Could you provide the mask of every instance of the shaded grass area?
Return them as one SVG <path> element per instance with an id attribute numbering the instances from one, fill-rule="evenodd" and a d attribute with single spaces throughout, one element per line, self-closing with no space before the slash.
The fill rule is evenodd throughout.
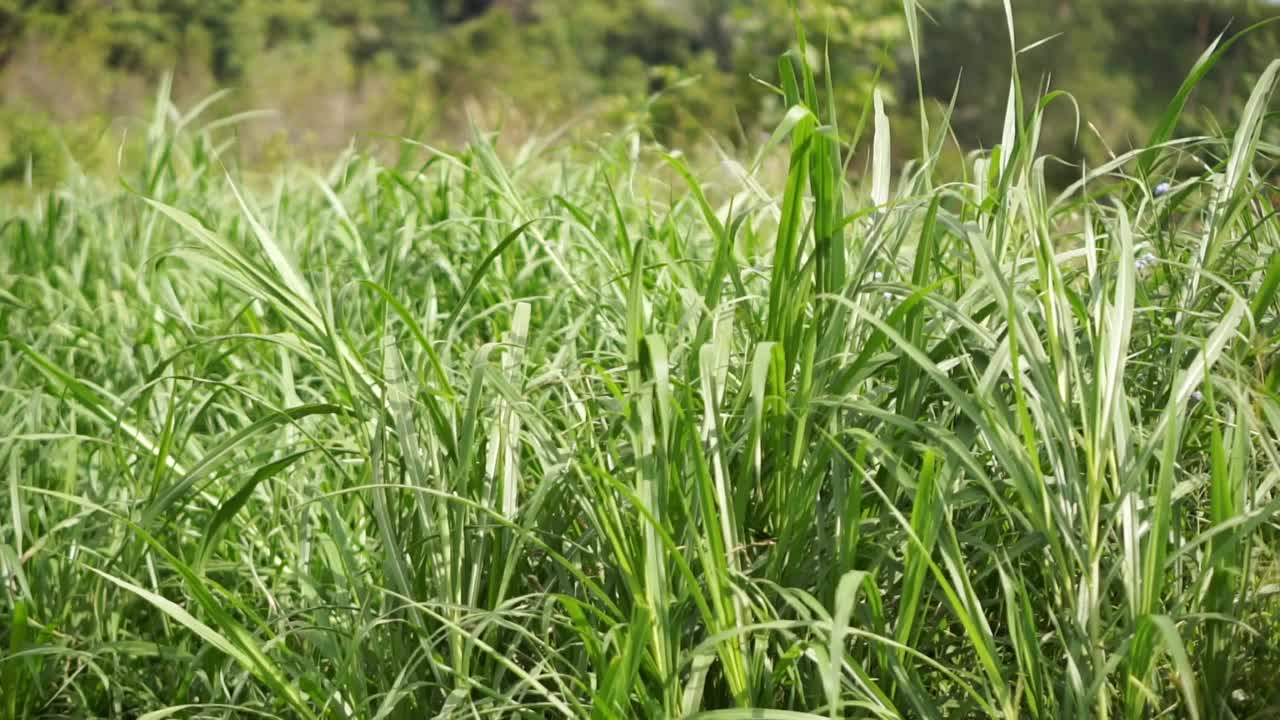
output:
<path id="1" fill-rule="evenodd" d="M 623 134 L 578 153 L 530 144 L 502 155 L 482 133 L 457 155 L 415 145 L 393 166 L 350 153 L 323 176 L 284 174 L 261 184 L 224 176 L 208 135 L 175 128 L 161 107 L 148 161 L 123 191 L 74 180 L 4 225 L 0 296 L 0 466 L 4 472 L 2 712 L 13 717 L 664 717 L 1263 717 L 1276 698 L 1280 409 L 1276 360 L 1279 227 L 1266 178 L 1277 149 L 1259 141 L 1280 63 L 1265 70 L 1238 124 L 1224 137 L 1170 138 L 1188 94 L 1217 56 L 1205 55 L 1146 149 L 1118 157 L 1059 193 L 1047 191 L 1037 129 L 1051 103 L 1013 88 L 1001 148 L 968 157 L 964 177 L 939 177 L 935 166 L 948 132 L 920 116 L 924 158 L 892 168 L 892 131 L 878 96 L 859 118 L 833 118 L 800 50 L 781 59 L 779 91 L 792 109 L 760 156 L 788 153 L 788 174 L 777 184 L 752 161 L 707 174 Z M 851 187 L 843 166 L 857 146 L 871 147 L 865 183 Z"/>

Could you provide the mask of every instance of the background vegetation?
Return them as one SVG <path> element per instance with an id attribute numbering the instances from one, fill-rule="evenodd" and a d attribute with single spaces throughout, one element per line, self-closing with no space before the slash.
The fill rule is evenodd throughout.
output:
<path id="1" fill-rule="evenodd" d="M 365 147 L 386 136 L 410 135 L 446 145 L 465 138 L 468 111 L 485 127 L 502 127 L 509 136 L 550 135 L 566 125 L 584 134 L 636 125 L 648 136 L 673 146 L 701 146 L 709 136 L 730 147 L 751 147 L 779 121 L 785 109 L 760 81 L 774 81 L 774 60 L 791 40 L 792 14 L 785 0 L 642 0 L 618 3 L 601 0 L 285 0 L 274 2 L 163 0 L 3 0 L 0 4 L 0 166 L 5 177 L 49 182 L 66 174 L 70 157 L 78 166 L 102 172 L 116 167 L 121 144 L 131 151 L 163 74 L 173 72 L 172 96 L 188 108 L 222 87 L 234 91 L 217 105 L 219 117 L 246 110 L 273 111 L 237 126 L 238 160 L 266 169 L 288 156 L 326 160 L 356 136 Z M 1047 81 L 1074 92 L 1083 125 L 1065 104 L 1046 119 L 1044 148 L 1069 161 L 1102 158 L 1141 143 L 1164 99 L 1174 95 L 1186 70 L 1217 35 L 1274 14 L 1277 8 L 1258 0 L 1199 2 L 1184 0 L 1030 0 L 1017 3 L 1015 22 L 1022 45 L 1057 36 L 1022 57 L 1023 81 L 1030 88 Z M 841 112 L 855 117 L 879 71 L 889 114 L 900 124 L 916 122 L 913 101 L 918 91 L 945 105 L 961 81 L 953 125 L 962 148 L 990 147 L 998 142 L 1008 85 L 1008 62 L 990 49 L 1007 44 L 1003 4 L 995 0 L 937 0 L 923 4 L 923 82 L 917 85 L 899 1 L 860 0 L 856 2 L 800 3 L 799 18 L 810 34 L 828 46 Z M 1229 122 L 1280 38 L 1275 27 L 1254 34 L 1230 55 L 1223 82 L 1200 92 L 1178 130 L 1196 134 Z M 895 151 L 898 158 L 913 157 L 920 149 L 909 131 Z M 1050 181 L 1064 183 L 1078 173 L 1055 165 Z M 821 78 L 826 70 L 817 46 L 810 59 Z"/>
<path id="2" fill-rule="evenodd" d="M 1124 141 L 1068 174 L 1049 151 L 1070 98 L 1042 90 L 1036 52 L 979 22 L 981 54 L 1004 57 L 997 103 L 961 119 L 965 106 L 902 100 L 933 84 L 895 49 L 884 87 L 814 48 L 811 35 L 765 24 L 755 30 L 789 49 L 752 79 L 710 39 L 688 43 L 722 90 L 660 78 L 680 102 L 634 103 L 652 90 L 645 62 L 610 116 L 609 77 L 566 71 L 542 104 L 591 118 L 569 137 L 469 125 L 451 150 L 412 140 L 335 152 L 324 165 L 253 157 L 248 118 L 221 118 L 217 104 L 174 100 L 184 76 L 160 84 L 113 168 L 92 170 L 98 140 L 52 141 L 72 163 L 43 191 L 32 159 L 0 220 L 0 717 L 27 718 L 643 718 L 813 720 L 848 718 L 1269 718 L 1280 698 L 1280 255 L 1273 103 L 1280 72 L 1260 34 L 1214 40 L 1182 70 L 1185 80 Z M 424 37 L 588 56 L 577 26 L 508 7 L 423 9 Z M 352 54 L 352 38 L 396 37 L 409 15 L 370 17 L 326 39 L 357 77 L 412 77 L 395 54 Z M 272 47 L 232 31 L 264 55 L 245 65 L 211 51 L 245 85 L 329 77 L 341 68 L 277 54 L 283 76 L 263 75 Z M 906 36 L 905 57 L 950 57 L 927 43 L 929 22 L 909 0 L 901 17 L 871 15 L 847 26 L 878 38 Z M 699 142 L 725 103 L 695 99 L 734 98 L 714 164 L 668 146 Z M 124 45 L 94 92 L 139 78 L 149 59 Z M 538 78 L 532 62 L 465 70 L 477 77 Z M 64 4 L 22 22 L 66 22 L 101 10 Z M 800 29 L 850 16 L 838 6 L 802 15 Z M 40 148 L 49 123 L 28 114 L 25 147 Z M 596 7 L 622 30 L 651 16 Z M 477 123 L 505 100 L 474 94 Z M 300 27 L 340 27 L 346 20 L 301 14 Z M 1246 98 L 1204 111 L 1198 98 Z M 984 148 L 955 151 L 960 131 Z"/>

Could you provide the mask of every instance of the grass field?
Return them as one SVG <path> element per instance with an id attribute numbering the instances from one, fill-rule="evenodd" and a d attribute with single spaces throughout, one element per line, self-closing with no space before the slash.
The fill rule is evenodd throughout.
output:
<path id="1" fill-rule="evenodd" d="M 782 59 L 779 84 L 792 111 L 758 157 L 718 166 L 665 155 L 627 132 L 585 147 L 501 146 L 484 133 L 455 155 L 409 142 L 395 164 L 352 152 L 320 175 L 298 169 L 270 179 L 223 172 L 217 128 L 159 98 L 145 167 L 124 168 L 125 188 L 81 176 L 9 216 L 0 233 L 0 643 L 0 717 L 580 718 L 1264 718 L 1280 704 L 1280 363 L 1280 228 L 1267 178 L 1280 149 L 1261 140 L 1280 62 L 1262 71 L 1251 101 L 1219 137 L 1172 137 L 1192 87 L 1215 79 L 1207 52 L 1149 140 L 1063 189 L 1047 188 L 1036 138 L 1043 112 L 1071 113 L 1070 98 L 1014 87 L 1001 149 L 967 156 L 964 177 L 941 177 L 946 118 L 921 114 L 927 157 L 891 168 L 891 129 L 877 101 L 859 118 L 827 117 L 828 77 L 814 79 L 800 52 Z"/>

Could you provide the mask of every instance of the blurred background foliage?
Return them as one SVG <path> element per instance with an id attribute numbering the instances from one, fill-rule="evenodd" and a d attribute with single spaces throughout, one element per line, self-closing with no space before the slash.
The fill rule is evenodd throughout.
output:
<path id="1" fill-rule="evenodd" d="M 398 0 L 0 0 L 0 179 L 48 185 L 76 167 L 108 173 L 144 126 L 163 76 L 172 73 L 172 93 L 179 107 L 190 108 L 222 87 L 231 90 L 204 119 L 252 109 L 273 110 L 229 127 L 242 165 L 267 169 L 287 158 L 328 159 L 354 139 L 368 145 L 407 135 L 439 145 L 463 138 L 469 115 L 484 128 L 501 128 L 509 138 L 603 131 L 626 124 L 642 127 L 657 141 L 680 148 L 717 142 L 733 151 L 755 147 L 785 111 L 768 85 L 776 81 L 776 56 L 794 42 L 794 12 L 807 32 L 816 62 L 826 50 L 843 117 L 857 118 L 878 74 L 896 120 L 895 151 L 901 158 L 918 154 L 917 83 L 899 0 L 802 0 L 793 11 L 788 0 Z M 1016 37 L 1019 48 L 1052 37 L 1018 57 L 1024 88 L 1069 89 L 1080 107 L 1080 129 L 1071 103 L 1056 103 L 1042 147 L 1064 159 L 1058 178 L 1079 175 L 1068 163 L 1098 159 L 1145 141 L 1148 124 L 1175 92 L 1193 61 L 1221 33 L 1233 33 L 1280 11 L 1264 0 L 1015 0 Z M 998 143 L 1009 81 L 1010 47 L 1002 0 L 922 0 L 922 87 L 933 111 L 940 112 L 957 89 L 954 163 L 964 150 Z M 1280 51 L 1280 22 L 1241 41 L 1195 100 L 1180 132 L 1230 125 L 1257 72 Z"/>

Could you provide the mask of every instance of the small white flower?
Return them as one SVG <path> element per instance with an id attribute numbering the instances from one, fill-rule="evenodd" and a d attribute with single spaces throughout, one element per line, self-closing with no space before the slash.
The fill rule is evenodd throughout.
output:
<path id="1" fill-rule="evenodd" d="M 1135 270 L 1140 274 L 1145 274 L 1153 268 L 1154 268 L 1158 261 L 1157 257 L 1150 253 L 1146 253 L 1135 260 Z"/>
<path id="2" fill-rule="evenodd" d="M 1193 403 L 1200 403 L 1203 399 L 1203 395 L 1201 391 L 1197 390 L 1192 393 L 1190 397 Z"/>
<path id="3" fill-rule="evenodd" d="M 1170 192 L 1171 186 L 1169 182 L 1161 182 L 1155 186 L 1153 193 L 1156 198 L 1160 197 Z"/>

